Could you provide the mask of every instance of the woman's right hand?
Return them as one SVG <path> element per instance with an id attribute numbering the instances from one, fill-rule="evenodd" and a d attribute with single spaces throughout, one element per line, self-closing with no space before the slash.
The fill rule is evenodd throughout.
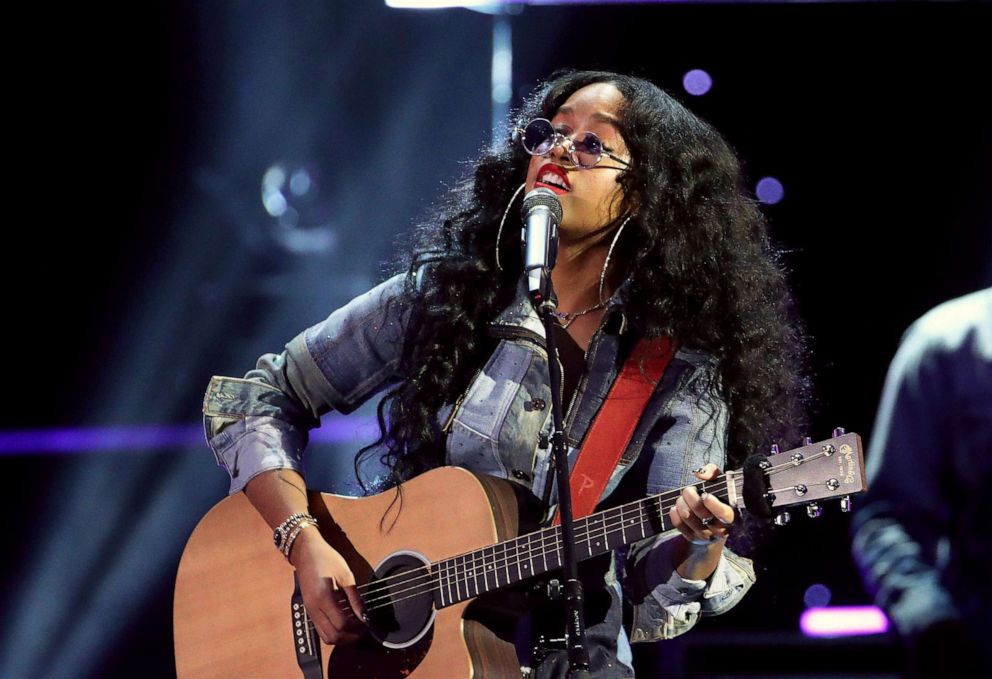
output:
<path id="1" fill-rule="evenodd" d="M 367 633 L 364 606 L 356 586 L 353 573 L 341 554 L 328 544 L 316 529 L 308 528 L 300 532 L 292 547 L 289 561 L 296 568 L 301 594 L 308 613 L 313 620 L 320 637 L 326 644 L 344 644 L 355 643 Z"/>

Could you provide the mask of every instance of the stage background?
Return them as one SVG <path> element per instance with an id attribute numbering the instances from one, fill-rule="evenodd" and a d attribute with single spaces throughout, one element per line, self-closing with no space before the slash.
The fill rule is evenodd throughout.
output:
<path id="1" fill-rule="evenodd" d="M 490 140 L 492 16 L 464 10 L 417 12 L 370 2 L 180 2 L 123 9 L 21 10 L 7 25 L 9 175 L 6 209 L 3 453 L 5 558 L 0 569 L 0 677 L 172 677 L 171 595 L 177 561 L 190 530 L 228 486 L 198 431 L 201 396 L 211 374 L 242 376 L 261 353 L 277 351 L 297 333 L 382 278 L 395 242 Z M 778 178 L 785 199 L 765 208 L 776 243 L 781 245 L 811 343 L 817 397 L 810 436 L 824 439 L 836 425 L 869 437 L 885 370 L 905 327 L 935 303 L 991 284 L 992 120 L 987 90 L 989 5 L 968 3 L 714 4 L 529 8 L 508 18 L 512 32 L 512 105 L 543 76 L 560 67 L 611 69 L 651 78 L 720 130 L 743 157 L 751 188 L 762 177 Z M 850 557 L 846 517 L 832 506 L 816 524 L 800 519 L 773 537 L 759 564 L 759 582 L 741 605 L 673 643 L 636 647 L 644 676 L 885 676 L 899 669 L 900 653 L 888 637 L 813 644 L 797 635 L 804 593 L 815 582 L 832 590 L 831 605 L 869 604 Z M 349 422 L 325 425 L 351 441 L 316 443 L 310 455 L 313 485 L 348 493 L 352 449 L 372 439 L 366 408 Z M 692 68 L 712 75 L 713 89 L 699 98 L 685 93 L 681 79 Z"/>

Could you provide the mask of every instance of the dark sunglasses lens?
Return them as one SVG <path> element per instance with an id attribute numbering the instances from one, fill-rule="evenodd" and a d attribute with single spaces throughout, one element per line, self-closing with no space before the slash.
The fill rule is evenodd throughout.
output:
<path id="1" fill-rule="evenodd" d="M 549 121 L 541 119 L 537 119 L 530 122 L 524 130 L 521 141 L 526 151 L 533 155 L 543 155 L 549 152 L 553 145 L 555 137 L 554 129 Z"/>
<path id="2" fill-rule="evenodd" d="M 588 132 L 580 139 L 573 140 L 573 161 L 578 166 L 587 168 L 595 166 L 600 160 L 602 153 L 602 142 L 594 133 Z"/>

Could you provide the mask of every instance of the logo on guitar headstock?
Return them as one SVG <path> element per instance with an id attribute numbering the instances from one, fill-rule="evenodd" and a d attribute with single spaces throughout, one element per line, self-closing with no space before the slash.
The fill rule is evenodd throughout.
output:
<path id="1" fill-rule="evenodd" d="M 840 446 L 838 459 L 839 471 L 840 475 L 844 477 L 844 485 L 854 484 L 857 477 L 857 462 L 854 458 L 854 449 L 848 444 L 844 444 Z"/>

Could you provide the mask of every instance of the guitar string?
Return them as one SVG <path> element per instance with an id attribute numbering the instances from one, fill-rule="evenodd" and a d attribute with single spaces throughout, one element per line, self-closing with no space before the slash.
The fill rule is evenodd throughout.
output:
<path id="1" fill-rule="evenodd" d="M 474 570 L 479 568 L 478 561 L 483 560 L 481 577 L 485 578 L 487 573 L 486 567 L 490 565 L 485 562 L 485 554 L 469 563 L 460 564 L 456 563 L 451 566 L 434 573 L 427 572 L 413 577 L 404 582 L 396 583 L 400 586 L 410 585 L 419 579 L 428 578 L 425 582 L 420 582 L 406 589 L 391 591 L 386 588 L 379 587 L 378 590 L 386 589 L 384 596 L 369 599 L 365 601 L 367 611 L 393 604 L 369 605 L 384 599 L 389 599 L 396 603 L 447 587 L 449 593 L 454 585 L 457 595 L 451 599 L 461 597 L 460 590 L 462 585 L 467 593 L 468 586 L 472 579 L 476 581 L 477 593 L 468 598 L 478 596 L 478 583 L 479 573 L 468 574 L 469 567 Z M 546 531 L 552 534 L 541 537 L 540 544 L 532 540 L 528 540 L 526 545 L 522 544 L 515 545 L 515 552 L 511 554 L 507 551 L 500 556 L 503 560 L 492 564 L 493 569 L 509 568 L 513 566 L 519 566 L 526 561 L 533 563 L 534 559 L 546 558 L 549 554 L 559 554 L 560 530 L 556 527 L 552 529 L 545 529 L 527 535 L 537 535 Z M 620 518 L 620 521 L 609 524 L 605 523 L 598 525 L 588 525 L 588 530 L 582 535 L 576 535 L 576 541 L 585 540 L 591 545 L 590 536 L 602 533 L 608 539 L 607 533 L 614 533 L 627 530 L 626 521 L 622 512 L 620 517 L 610 517 L 610 521 Z M 675 504 L 667 505 L 657 502 L 659 497 L 649 498 L 647 517 L 650 521 L 656 514 L 664 523 L 664 515 Z M 518 567 L 519 581 L 531 577 L 533 572 L 523 577 Z M 393 600 L 396 595 L 408 593 L 415 592 L 407 596 Z M 380 580 L 369 584 L 367 590 L 384 581 Z M 421 567 L 400 575 L 408 575 L 425 568 Z M 637 508 L 638 515 L 644 516 L 643 508 Z M 637 526 L 630 526 L 629 530 L 636 530 Z M 531 554 L 522 558 L 521 547 L 524 554 Z M 497 579 L 498 585 L 498 575 L 494 570 L 493 574 Z M 552 539 L 552 543 L 545 543 L 548 538 Z M 645 521 L 639 522 L 642 526 Z M 419 591 L 413 591 L 425 587 Z M 715 491 L 719 492 L 725 488 Z M 484 582 L 488 583 L 487 578 Z"/>
<path id="2" fill-rule="evenodd" d="M 383 581 L 410 575 L 419 571 L 424 571 L 422 575 L 417 575 L 408 578 L 405 582 L 395 583 L 399 585 L 410 585 L 419 579 L 427 578 L 427 582 L 421 582 L 406 589 L 388 593 L 383 597 L 370 599 L 367 603 L 375 602 L 384 598 L 391 599 L 396 595 L 401 594 L 415 590 L 419 587 L 430 585 L 427 589 L 394 601 L 396 603 L 428 593 L 446 586 L 450 592 L 452 585 L 456 588 L 457 597 L 461 597 L 459 585 L 463 585 L 468 593 L 470 580 L 476 580 L 476 596 L 478 596 L 478 573 L 467 574 L 470 567 L 473 571 L 478 568 L 480 558 L 482 562 L 484 582 L 488 588 L 488 581 L 485 568 L 487 564 L 485 562 L 486 554 L 477 557 L 473 557 L 471 562 L 460 563 L 455 562 L 435 572 L 425 571 L 423 567 L 409 571 L 362 586 L 365 590 L 377 589 L 381 591 Z M 664 514 L 671 508 L 664 505 L 665 497 L 667 495 L 680 494 L 685 488 L 702 485 L 705 493 L 715 494 L 727 489 L 727 484 L 720 488 L 706 489 L 705 481 L 682 488 L 676 489 L 658 495 L 622 505 L 613 509 L 620 509 L 620 516 L 607 517 L 604 512 L 603 525 L 597 526 L 586 522 L 587 529 L 583 535 L 576 535 L 576 540 L 586 540 L 591 543 L 589 537 L 595 533 L 603 532 L 606 538 L 605 534 L 618 530 L 625 531 L 626 519 L 624 515 L 628 510 L 632 511 L 636 510 L 639 515 L 643 515 L 643 506 L 647 505 L 649 519 L 653 517 L 652 513 L 657 510 L 664 526 Z M 511 540 L 505 543 L 504 552 L 501 556 L 503 561 L 494 561 L 491 568 L 507 569 L 515 565 L 519 567 L 525 560 L 521 558 L 521 547 L 526 552 L 530 552 L 536 546 L 530 536 L 540 535 L 540 553 L 533 553 L 525 559 L 533 562 L 533 558 L 545 558 L 549 554 L 556 554 L 560 551 L 558 547 L 560 532 L 557 526 L 553 529 L 543 529 L 527 535 L 527 542 L 526 546 L 519 543 L 520 537 L 511 542 L 518 542 L 513 545 L 515 553 L 511 555 L 508 551 Z M 767 469 L 762 471 L 768 476 L 800 465 L 790 461 Z M 821 451 L 800 463 L 801 464 L 812 461 L 829 454 Z M 445 559 L 442 563 L 453 561 L 461 556 L 466 556 L 474 552 L 468 552 L 463 555 L 459 555 Z M 367 607 L 371 610 L 392 604 L 384 604 Z M 719 482 L 726 481 L 727 476 L 723 475 L 714 480 Z M 615 520 L 620 519 L 619 523 L 606 524 L 607 520 Z M 737 473 L 732 477 L 736 491 Z M 554 540 L 550 546 L 544 543 L 549 538 Z M 550 551 L 544 549 L 548 546 L 552 547 Z M 495 576 L 498 584 L 498 575 L 494 571 Z M 467 575 L 459 575 L 459 570 Z M 517 559 L 515 563 L 510 562 L 515 558 Z M 347 602 L 346 598 L 339 601 Z M 645 521 L 640 521 L 642 526 Z M 442 578 L 446 581 L 442 584 Z M 436 574 L 437 578 L 432 577 Z"/>
<path id="3" fill-rule="evenodd" d="M 703 486 L 704 491 L 712 494 L 726 490 L 726 485 L 718 485 L 725 482 L 727 475 L 722 475 L 709 482 L 710 486 L 707 489 L 706 482 L 701 482 L 678 488 L 618 506 L 602 512 L 603 513 L 620 509 L 624 511 L 628 510 L 635 510 L 637 505 L 643 502 L 672 499 L 677 499 L 686 488 L 690 487 Z M 413 571 L 406 572 L 380 579 L 366 585 L 359 586 L 358 589 L 368 588 L 378 583 L 401 577 Z M 480 550 L 466 552 L 449 557 L 434 563 L 440 563 L 468 556 Z M 483 549 L 509 543 L 527 536 L 517 536 L 519 537 L 495 545 L 491 545 Z M 529 535 L 544 531 L 550 531 L 552 528 L 544 528 Z M 591 517 L 581 517 L 586 520 Z"/>
<path id="4" fill-rule="evenodd" d="M 479 595 L 477 579 L 480 578 L 478 574 L 463 576 L 458 574 L 456 569 L 455 575 L 448 578 L 446 582 L 442 583 L 439 578 L 432 578 L 428 581 L 407 589 L 388 593 L 382 597 L 369 599 L 366 606 L 366 610 L 374 610 L 378 608 L 387 607 L 406 600 L 427 594 L 431 592 L 445 588 L 445 586 L 450 593 L 452 586 L 455 586 L 456 596 L 451 598 L 453 602 L 455 599 L 462 600 L 461 592 L 462 587 L 467 594 L 470 592 L 469 584 L 472 579 L 476 580 L 476 594 L 470 594 L 466 598 L 473 598 Z M 533 553 L 525 559 L 521 558 L 521 554 L 519 551 L 514 554 L 506 554 L 506 562 L 501 564 L 500 568 L 509 568 L 515 565 L 518 566 L 526 560 L 533 562 L 534 559 L 546 558 L 548 554 L 556 555 L 560 555 L 560 546 L 559 533 L 556 532 L 552 537 L 554 537 L 554 542 L 540 545 L 542 551 Z M 660 517 L 666 507 L 649 507 L 648 512 L 649 518 L 654 516 L 656 511 Z M 595 531 L 596 533 L 603 532 L 616 532 L 618 523 L 608 528 L 605 527 Z M 533 572 L 523 576 L 518 569 L 518 581 L 526 579 L 535 575 Z M 413 592 L 415 593 L 393 600 L 393 597 L 398 594 L 408 593 Z M 392 600 L 383 604 L 373 604 L 384 599 Z M 561 566 L 560 562 L 558 565 L 546 570 L 552 570 Z M 538 545 L 529 545 L 527 549 L 533 549 Z M 498 582 L 498 576 L 494 571 L 494 574 L 497 578 L 497 585 L 502 586 Z M 577 540 L 581 540 L 588 536 L 580 537 L 577 536 Z M 427 588 L 419 591 L 413 591 L 425 587 Z M 485 570 L 482 575 L 485 577 Z M 512 561 L 516 558 L 515 562 Z"/>
<path id="5" fill-rule="evenodd" d="M 676 493 L 680 495 L 685 488 L 702 485 L 704 492 L 708 492 L 713 493 L 713 490 L 707 490 L 704 481 L 697 484 L 692 484 L 656 495 L 651 498 L 646 498 L 622 505 L 618 508 L 623 511 L 646 500 L 651 500 L 660 498 L 664 501 L 666 495 L 672 495 Z M 408 575 L 418 570 L 422 570 L 427 567 L 421 567 L 412 571 L 407 571 L 398 575 L 380 579 L 366 585 L 359 586 L 359 590 L 371 588 L 392 579 L 400 578 Z M 791 461 L 763 470 L 766 475 L 770 476 L 775 473 L 796 467 L 797 465 Z M 446 571 L 456 570 L 458 566 L 467 566 L 468 562 L 464 564 L 455 564 L 435 573 L 440 575 Z M 810 462 L 827 454 L 820 451 L 802 462 Z M 473 553 L 480 550 L 473 550 L 472 552 L 468 552 L 450 557 L 442 561 L 450 561 Z M 724 474 L 711 481 L 711 484 L 725 481 L 728 475 Z M 736 480 L 741 472 L 730 472 L 734 475 L 735 489 L 736 491 Z M 472 563 L 474 567 L 480 558 L 485 559 L 484 555 L 481 557 L 474 557 Z M 529 535 L 540 533 L 550 529 L 543 529 L 536 532 Z M 425 572 L 424 577 L 430 577 L 433 573 Z M 720 492 L 728 487 L 724 486 L 714 492 Z M 520 536 L 514 540 L 519 540 L 522 536 Z"/>
<path id="6" fill-rule="evenodd" d="M 677 500 L 684 488 L 679 488 L 619 506 L 602 512 L 604 514 L 621 510 L 621 523 L 626 520 L 623 516 L 626 512 L 641 512 L 639 505 L 643 503 L 651 504 L 660 501 Z M 484 559 L 485 555 L 473 557 L 471 561 L 460 563 L 453 563 L 431 572 L 425 572 L 424 576 L 430 578 L 437 576 L 447 576 L 451 572 L 464 566 L 476 567 L 480 559 Z M 547 527 L 526 535 L 482 548 L 482 550 L 501 545 L 507 546 L 524 538 L 542 533 L 549 533 L 548 537 L 552 537 L 560 532 L 560 527 Z M 380 588 L 381 583 L 406 576 L 417 571 L 427 568 L 426 565 L 410 571 L 380 579 L 358 587 L 359 591 L 375 588 Z M 704 484 L 691 484 L 694 486 L 703 485 L 704 491 L 713 494 L 720 493 L 726 490 L 725 475 L 709 483 L 708 487 Z M 434 563 L 441 564 L 472 555 L 481 550 L 474 550 L 449 557 Z M 592 532 L 591 528 L 584 533 L 575 537 L 583 539 Z M 596 526 L 595 532 L 603 531 L 603 526 Z M 583 517 L 579 520 L 587 520 L 591 517 Z M 616 516 L 608 518 L 615 521 Z M 523 545 L 514 545 L 518 548 Z"/>
<path id="7" fill-rule="evenodd" d="M 489 564 L 486 560 L 489 555 L 482 554 L 460 563 L 454 561 L 462 556 L 468 556 L 491 547 L 486 547 L 438 562 L 451 564 L 432 571 L 427 571 L 425 566 L 390 577 L 396 579 L 407 576 L 406 581 L 395 583 L 395 586 L 409 586 L 404 590 L 396 590 L 376 599 L 369 599 L 367 603 L 390 597 L 429 585 L 429 589 L 418 592 L 416 596 L 443 586 L 459 588 L 460 584 L 466 584 L 473 578 L 478 578 L 478 574 L 468 574 L 468 570 L 483 569 L 483 576 Z M 502 569 L 523 564 L 525 560 L 544 557 L 557 551 L 560 540 L 560 526 L 541 530 L 500 544 L 504 545 L 503 552 L 497 555 L 494 551 L 492 569 Z M 638 526 L 628 526 L 627 522 L 631 515 L 641 516 L 640 525 L 644 525 L 645 509 L 648 522 L 655 516 L 655 511 L 664 523 L 664 516 L 675 503 L 665 504 L 660 495 L 615 508 L 621 510 L 619 515 L 604 516 L 601 524 L 585 522 L 584 529 L 576 533 L 576 540 L 586 540 L 591 544 L 590 536 L 606 533 L 614 533 L 618 530 L 636 530 Z M 387 577 L 362 587 L 366 590 L 382 591 L 387 588 L 381 586 Z M 521 556 L 538 547 L 543 551 L 524 558 Z M 707 491 L 715 494 L 726 490 L 724 486 Z M 538 542 L 533 536 L 541 536 Z M 521 538 L 527 538 L 526 543 Z"/>

